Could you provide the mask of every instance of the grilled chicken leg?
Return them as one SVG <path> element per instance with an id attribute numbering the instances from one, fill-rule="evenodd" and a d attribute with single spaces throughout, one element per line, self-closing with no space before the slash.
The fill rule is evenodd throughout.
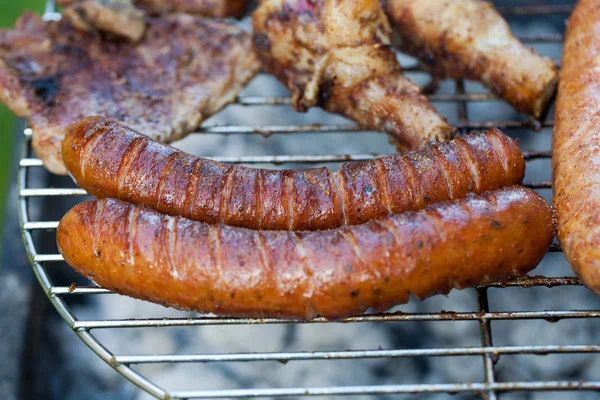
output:
<path id="1" fill-rule="evenodd" d="M 418 147 L 429 142 L 447 140 L 455 130 L 436 111 L 420 93 L 419 88 L 404 76 L 391 48 L 391 29 L 378 0 L 341 1 L 337 0 L 263 0 L 254 14 L 253 22 L 255 47 L 265 69 L 274 75 L 293 92 L 293 107 L 299 111 L 304 111 L 313 106 L 320 106 L 327 110 L 351 118 L 366 129 L 380 130 L 388 132 L 399 149 Z"/>
<path id="2" fill-rule="evenodd" d="M 438 78 L 467 79 L 480 81 L 495 94 L 509 102 L 516 110 L 537 119 L 541 116 L 556 88 L 558 77 L 557 69 L 551 60 L 536 53 L 522 44 L 512 33 L 507 23 L 489 2 L 479 0 L 382 0 L 383 7 L 399 36 L 399 48 L 403 51 L 419 58 L 426 69 Z"/>

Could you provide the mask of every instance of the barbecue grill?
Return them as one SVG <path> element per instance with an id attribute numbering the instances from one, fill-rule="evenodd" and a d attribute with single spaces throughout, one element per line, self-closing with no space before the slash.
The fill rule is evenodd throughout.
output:
<path id="1" fill-rule="evenodd" d="M 30 176 L 44 174 L 41 161 L 35 158 L 30 147 L 31 130 L 26 128 L 18 179 L 19 197 L 18 205 L 24 242 L 36 276 L 51 302 L 65 322 L 94 353 L 135 385 L 159 399 L 178 399 L 358 395 L 422 394 L 427 393 L 469 393 L 487 399 L 496 399 L 509 392 L 600 390 L 600 381 L 566 380 L 524 381 L 500 381 L 495 370 L 499 358 L 511 355 L 541 356 L 551 354 L 600 353 L 600 345 L 538 345 L 494 346 L 491 322 L 513 320 L 543 320 L 554 322 L 563 319 L 600 318 L 600 311 L 559 310 L 502 312 L 492 312 L 488 292 L 489 288 L 582 286 L 578 278 L 535 276 L 494 283 L 475 289 L 477 309 L 470 312 L 403 313 L 399 312 L 372 314 L 346 319 L 334 323 L 413 323 L 417 321 L 469 321 L 479 325 L 481 346 L 464 347 L 275 352 L 138 355 L 119 354 L 113 351 L 103 338 L 119 334 L 119 329 L 152 328 L 168 330 L 171 326 L 189 329 L 220 325 L 234 331 L 244 324 L 295 324 L 300 322 L 271 319 L 239 319 L 197 315 L 187 318 L 86 319 L 71 306 L 69 300 L 81 296 L 115 295 L 90 283 L 86 286 L 59 284 L 51 277 L 54 270 L 61 268 L 68 269 L 60 254 L 41 252 L 43 236 L 54 235 L 59 221 L 47 221 L 48 216 L 34 217 L 30 204 L 41 199 L 53 198 L 60 209 L 54 210 L 58 216 L 64 214 L 75 201 L 79 201 L 87 194 L 65 179 L 63 187 L 35 187 Z M 318 361 L 325 368 L 329 360 L 472 357 L 473 361 L 481 364 L 482 380 L 478 382 L 393 384 L 360 386 L 298 387 L 269 387 L 265 388 L 173 390 L 164 388 L 144 375 L 138 367 L 149 364 L 209 363 L 257 363 L 275 361 L 281 363 L 280 368 L 289 362 Z M 453 92 L 428 95 L 435 105 L 443 104 L 445 109 L 455 109 L 453 116 L 443 112 L 464 132 L 497 126 L 510 134 L 517 132 L 522 144 L 527 142 L 527 138 L 537 135 L 549 135 L 553 122 L 550 117 L 539 123 L 521 119 L 482 121 L 470 118 L 471 104 L 490 104 L 496 100 L 492 94 L 476 90 L 460 80 L 453 83 Z M 354 125 L 338 124 L 314 124 L 254 126 L 218 125 L 207 123 L 197 133 L 232 135 L 277 135 L 314 134 L 315 141 L 324 140 L 325 133 L 366 134 Z M 283 155 L 216 157 L 212 159 L 230 163 L 285 165 L 331 164 L 376 158 L 378 154 Z M 573 4 L 539 4 L 531 6 L 507 7 L 499 9 L 505 15 L 532 17 L 556 15 L 566 18 Z M 271 96 L 266 93 L 260 96 L 240 96 L 235 103 L 250 112 L 256 108 L 268 106 L 288 106 L 291 100 L 286 96 Z M 559 48 L 563 39 L 560 34 L 519 36 L 527 44 L 543 43 Z M 543 179 L 534 180 L 529 177 L 525 184 L 549 198 L 552 182 Z M 552 154 L 546 150 L 531 149 L 523 151 L 529 166 L 533 160 L 549 160 Z M 53 1 L 48 1 L 45 19 L 61 18 L 55 11 Z M 412 61 L 404 69 L 410 77 L 423 71 Z M 330 324 L 325 319 L 316 319 L 309 324 Z M 586 293 L 586 289 L 579 287 L 574 295 Z M 552 245 L 551 252 L 560 252 L 558 245 Z"/>

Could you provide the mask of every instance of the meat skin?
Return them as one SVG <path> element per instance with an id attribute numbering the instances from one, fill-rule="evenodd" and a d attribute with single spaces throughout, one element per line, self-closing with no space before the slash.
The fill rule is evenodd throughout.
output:
<path id="1" fill-rule="evenodd" d="M 292 93 L 292 106 L 299 111 L 306 111 L 313 106 L 319 106 L 330 112 L 341 114 L 353 120 L 365 129 L 387 132 L 399 151 L 419 147 L 429 143 L 447 140 L 454 135 L 455 130 L 435 109 L 420 92 L 419 88 L 402 74 L 402 70 L 391 47 L 391 29 L 378 0 L 358 0 L 350 1 L 328 0 L 263 0 L 253 15 L 253 38 L 256 51 L 265 69 L 283 83 Z"/>
<path id="2" fill-rule="evenodd" d="M 551 59 L 541 56 L 525 46 L 513 35 L 508 24 L 489 1 L 477 0 L 382 0 L 383 7 L 397 34 L 397 43 L 401 50 L 420 59 L 423 66 L 437 78 L 467 79 L 480 81 L 496 95 L 506 100 L 518 111 L 539 119 L 545 110 L 555 91 L 559 73 Z"/>
<path id="3" fill-rule="evenodd" d="M 345 224 L 356 225 L 388 214 L 420 209 L 435 202 L 463 197 L 470 192 L 480 193 L 503 186 L 512 186 L 522 182 L 525 169 L 525 162 L 516 142 L 494 128 L 484 133 L 466 135 L 447 142 L 433 145 L 404 154 L 388 156 L 371 161 L 344 163 L 337 173 L 325 168 L 300 170 L 262 170 L 224 164 L 186 154 L 172 147 L 158 143 L 132 130 L 107 119 L 95 117 L 85 119 L 71 126 L 63 143 L 63 158 L 71 175 L 80 186 L 96 197 L 111 197 L 138 204 L 146 205 L 161 212 L 210 223 L 219 223 L 255 229 L 278 230 L 313 230 L 334 228 Z"/>
<path id="4" fill-rule="evenodd" d="M 203 223 L 165 215 L 147 208 L 111 199 L 85 202 L 75 207 L 62 219 L 57 232 L 58 248 L 69 265 L 101 286 L 125 295 L 185 310 L 239 317 L 276 317 L 309 320 L 317 316 L 334 319 L 360 314 L 369 309 L 381 311 L 408 301 L 411 294 L 420 299 L 447 293 L 453 288 L 466 288 L 525 274 L 536 266 L 549 248 L 554 234 L 552 209 L 541 197 L 530 189 L 514 187 L 433 205 L 421 211 L 390 216 L 357 226 L 314 232 L 260 231 Z"/>
<path id="5" fill-rule="evenodd" d="M 580 0 L 568 22 L 556 106 L 555 126 L 553 140 L 553 203 L 557 210 L 558 226 L 558 238 L 566 257 L 573 269 L 587 287 L 600 294 L 600 0 Z"/>

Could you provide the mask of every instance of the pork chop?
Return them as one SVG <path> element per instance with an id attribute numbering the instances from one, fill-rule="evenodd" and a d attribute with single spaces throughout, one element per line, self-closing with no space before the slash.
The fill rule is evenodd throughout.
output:
<path id="1" fill-rule="evenodd" d="M 0 100 L 19 116 L 28 119 L 33 130 L 33 146 L 36 153 L 50 171 L 60 174 L 67 174 L 61 156 L 61 143 L 68 125 L 85 117 L 98 115 L 114 119 L 159 141 L 168 142 L 176 140 L 197 129 L 201 122 L 235 99 L 244 86 L 261 68 L 252 49 L 250 35 L 233 25 L 182 14 L 149 19 L 147 33 L 139 43 L 135 44 L 125 40 L 109 40 L 96 34 L 83 32 L 75 28 L 70 20 L 64 19 L 57 22 L 43 22 L 40 17 L 31 13 L 21 15 L 13 30 L 0 30 Z"/>

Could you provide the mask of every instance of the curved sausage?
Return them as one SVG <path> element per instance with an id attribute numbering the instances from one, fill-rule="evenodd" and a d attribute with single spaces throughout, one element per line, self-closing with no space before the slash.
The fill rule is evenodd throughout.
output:
<path id="1" fill-rule="evenodd" d="M 553 140 L 553 164 L 554 195 L 553 202 L 557 210 L 558 224 L 558 237 L 566 257 L 585 285 L 600 294 L 600 80 L 600 5 L 599 1 L 580 0 L 568 23 L 562 63 L 561 76 L 556 106 L 556 122 Z"/>
<path id="2" fill-rule="evenodd" d="M 554 234 L 552 209 L 538 194 L 528 188 L 512 187 L 433 205 L 421 211 L 389 216 L 357 226 L 314 232 L 258 231 L 220 225 L 210 225 L 178 217 L 168 216 L 147 208 L 111 199 L 88 201 L 73 208 L 61 221 L 57 235 L 59 249 L 69 265 L 103 287 L 123 294 L 177 308 L 221 315 L 310 319 L 318 315 L 331 319 L 360 314 L 369 308 L 383 310 L 408 301 L 411 294 L 420 299 L 449 292 L 453 287 L 460 289 L 525 274 L 536 266 L 549 248 Z"/>
<path id="3" fill-rule="evenodd" d="M 110 197 L 148 206 L 161 212 L 209 223 L 224 223 L 228 225 L 267 230 L 313 230 L 334 228 L 345 224 L 356 225 L 388 214 L 420 209 L 431 203 L 463 197 L 472 191 L 476 193 L 521 183 L 526 165 L 516 142 L 494 129 L 482 134 L 473 134 L 404 154 L 384 157 L 373 161 L 346 163 L 337 173 L 325 168 L 300 170 L 262 170 L 224 164 L 186 154 L 106 119 L 89 118 L 72 125 L 63 143 L 63 158 L 70 173 L 80 186 L 96 197 Z"/>
<path id="4" fill-rule="evenodd" d="M 489 2 L 481 0 L 454 0 L 450 1 L 430 0 L 382 0 L 383 7 L 399 36 L 399 45 L 402 50 L 420 59 L 423 66 L 438 78 L 469 79 L 480 81 L 495 94 L 509 102 L 518 111 L 538 119 L 547 106 L 556 88 L 558 73 L 554 63 L 549 58 L 541 56 L 525 46 L 514 36 L 508 24 Z"/>

